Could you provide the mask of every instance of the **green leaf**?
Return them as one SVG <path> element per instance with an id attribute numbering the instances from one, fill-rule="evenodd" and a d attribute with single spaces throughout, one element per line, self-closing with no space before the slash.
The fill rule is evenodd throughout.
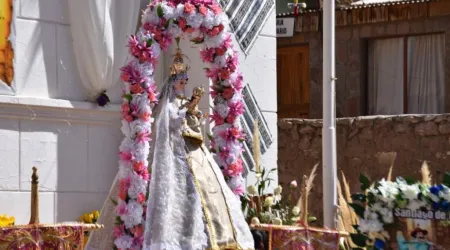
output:
<path id="1" fill-rule="evenodd" d="M 110 198 L 111 202 L 116 206 L 118 205 L 118 202 L 114 199 L 111 197 Z"/>
<path id="2" fill-rule="evenodd" d="M 157 7 L 157 14 L 159 18 L 162 18 L 164 15 L 163 9 L 160 3 Z"/>
<path id="3" fill-rule="evenodd" d="M 211 133 L 207 133 L 207 136 L 209 140 L 213 140 L 213 137 Z"/>
<path id="4" fill-rule="evenodd" d="M 370 186 L 370 181 L 366 176 L 361 173 L 359 177 L 359 180 L 361 184 L 361 189 L 362 191 L 366 191 Z"/>
<path id="5" fill-rule="evenodd" d="M 443 183 L 445 186 L 450 187 L 450 172 L 447 172 L 444 174 Z"/>
<path id="6" fill-rule="evenodd" d="M 124 98 L 128 100 L 129 101 L 133 100 L 132 99 L 132 95 L 130 94 L 124 94 L 123 97 Z"/>
<path id="7" fill-rule="evenodd" d="M 408 177 L 403 177 L 403 178 L 406 182 L 408 185 L 412 185 L 418 182 L 416 181 L 418 180 L 413 179 L 415 178 L 410 177 L 406 176 Z"/>
<path id="8" fill-rule="evenodd" d="M 357 245 L 357 246 L 364 247 L 366 246 L 366 242 L 368 239 L 368 237 L 362 234 L 350 234 L 351 239 L 353 243 Z"/>
<path id="9" fill-rule="evenodd" d="M 360 202 L 365 202 L 367 197 L 365 197 L 367 196 L 361 193 L 356 193 L 351 195 L 352 199 Z"/>
<path id="10" fill-rule="evenodd" d="M 146 45 L 147 47 L 151 47 L 152 43 L 153 45 L 153 41 L 151 38 L 147 40 Z"/>
<path id="11" fill-rule="evenodd" d="M 360 218 L 364 218 L 364 216 L 365 208 L 362 206 L 358 204 L 352 203 L 348 205 L 355 211 L 355 212 Z"/>
<path id="12" fill-rule="evenodd" d="M 165 29 L 167 29 L 172 21 L 174 19 L 171 18 L 169 19 L 168 19 L 165 25 Z"/>

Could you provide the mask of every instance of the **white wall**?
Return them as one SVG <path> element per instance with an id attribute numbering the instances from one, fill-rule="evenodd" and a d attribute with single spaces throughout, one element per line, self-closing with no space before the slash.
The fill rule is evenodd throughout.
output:
<path id="1" fill-rule="evenodd" d="M 0 212 L 15 216 L 18 223 L 27 223 L 29 219 L 30 186 L 31 168 L 37 166 L 40 178 L 40 204 L 41 222 L 47 223 L 76 220 L 82 213 L 101 208 L 118 167 L 118 147 L 121 140 L 119 106 L 113 103 L 106 108 L 98 108 L 93 104 L 84 102 L 85 95 L 81 85 L 73 55 L 68 20 L 65 10 L 67 0 L 14 0 L 16 41 L 15 46 L 15 93 L 0 93 Z M 275 167 L 277 159 L 276 92 L 276 56 L 275 15 L 274 11 L 247 58 L 241 53 L 240 60 L 246 83 L 251 84 L 252 89 L 274 136 L 274 143 L 263 158 L 265 165 L 269 167 Z M 209 82 L 204 76 L 198 50 L 184 41 L 182 47 L 193 63 L 190 75 L 190 86 L 200 82 L 206 88 Z M 114 103 L 120 103 L 120 85 L 109 94 Z M 161 83 L 165 69 L 162 62 L 156 80 Z M 207 96 L 199 106 L 207 112 L 209 106 Z M 168 62 L 167 55 L 162 61 Z"/>

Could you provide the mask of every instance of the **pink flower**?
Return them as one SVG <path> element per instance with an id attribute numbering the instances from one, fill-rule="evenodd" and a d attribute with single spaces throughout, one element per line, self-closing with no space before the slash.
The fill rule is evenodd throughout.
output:
<path id="1" fill-rule="evenodd" d="M 144 132 L 139 133 L 136 137 L 136 142 L 139 143 L 144 143 L 150 141 L 150 133 L 146 131 Z"/>
<path id="2" fill-rule="evenodd" d="M 214 122 L 216 126 L 224 124 L 225 121 L 224 120 L 217 112 L 214 112 L 213 115 L 210 116 L 211 120 L 212 121 Z"/>
<path id="3" fill-rule="evenodd" d="M 205 73 L 207 77 L 213 79 L 214 81 L 217 77 L 219 73 L 219 70 L 216 68 L 211 68 L 213 69 L 207 68 L 205 71 Z"/>
<path id="4" fill-rule="evenodd" d="M 158 100 L 157 95 L 152 91 L 149 91 L 148 94 L 148 99 L 151 101 L 149 102 L 156 103 Z"/>
<path id="5" fill-rule="evenodd" d="M 227 65 L 228 69 L 232 72 L 235 72 L 237 68 L 238 64 L 238 58 L 236 54 L 236 51 L 235 53 L 231 58 L 230 56 L 227 60 Z"/>
<path id="6" fill-rule="evenodd" d="M 232 39 L 231 34 L 227 34 L 227 35 L 222 46 L 226 48 L 231 48 L 233 43 Z"/>
<path id="7" fill-rule="evenodd" d="M 244 112 L 244 108 L 245 110 L 243 103 L 240 101 L 235 101 L 237 102 L 233 102 L 229 103 L 229 114 L 236 116 L 242 115 Z"/>
<path id="8" fill-rule="evenodd" d="M 146 199 L 146 195 L 144 193 L 140 193 L 137 198 L 137 202 L 140 204 L 143 204 L 144 203 Z"/>
<path id="9" fill-rule="evenodd" d="M 222 95 L 224 98 L 224 99 L 228 100 L 232 98 L 234 94 L 234 92 L 235 92 L 233 88 L 229 87 L 230 88 L 225 88 L 222 93 Z"/>
<path id="10" fill-rule="evenodd" d="M 195 29 L 191 27 L 187 27 L 189 28 L 186 28 L 185 32 L 190 34 L 194 32 L 195 30 Z"/>
<path id="11" fill-rule="evenodd" d="M 151 114 L 152 113 L 147 112 L 142 113 L 139 117 L 141 117 L 139 118 L 147 122 L 150 120 Z"/>
<path id="12" fill-rule="evenodd" d="M 297 187 L 297 183 L 296 180 L 293 180 L 289 185 L 289 187 L 293 189 Z"/>
<path id="13" fill-rule="evenodd" d="M 235 80 L 232 84 L 237 91 L 241 91 L 243 87 L 243 78 L 242 73 L 239 72 L 238 75 Z"/>
<path id="14" fill-rule="evenodd" d="M 121 77 L 120 75 L 121 80 L 125 82 L 129 82 L 131 78 L 129 73 L 127 72 L 121 72 Z"/>
<path id="15" fill-rule="evenodd" d="M 116 208 L 116 213 L 119 217 L 120 216 L 124 215 L 128 213 L 127 207 L 125 202 L 121 202 Z"/>
<path id="16" fill-rule="evenodd" d="M 145 168 L 140 172 L 140 176 L 146 181 L 150 180 L 151 175 L 149 173 L 147 168 Z"/>
<path id="17" fill-rule="evenodd" d="M 207 12 L 208 9 L 207 9 L 205 5 L 201 4 L 199 7 L 199 13 L 203 15 L 204 16 L 206 16 Z"/>
<path id="18" fill-rule="evenodd" d="M 134 120 L 133 116 L 129 115 L 125 115 L 124 118 L 127 122 L 132 122 Z"/>
<path id="19" fill-rule="evenodd" d="M 129 113 L 130 111 L 130 107 L 128 103 L 126 102 L 124 102 L 121 106 L 121 111 L 123 115 L 125 115 Z"/>
<path id="20" fill-rule="evenodd" d="M 195 6 L 192 4 L 188 2 L 184 4 L 184 12 L 188 14 L 190 14 L 195 11 Z"/>
<path id="21" fill-rule="evenodd" d="M 128 162 L 132 161 L 134 158 L 133 154 L 130 152 L 120 152 L 119 154 L 120 160 Z"/>
<path id="22" fill-rule="evenodd" d="M 206 62 L 210 63 L 214 61 L 214 53 L 215 53 L 214 49 L 210 48 L 209 49 L 205 49 L 200 51 L 202 60 L 204 61 L 202 62 Z"/>
<path id="23" fill-rule="evenodd" d="M 238 160 L 237 162 L 232 164 L 228 165 L 226 169 L 227 175 L 232 177 L 239 176 L 243 171 L 243 169 L 242 160 Z"/>
<path id="24" fill-rule="evenodd" d="M 222 11 L 222 10 L 220 6 L 221 5 L 216 4 L 212 4 L 210 7 L 210 8 L 216 15 L 221 13 Z"/>
<path id="25" fill-rule="evenodd" d="M 232 190 L 234 194 L 238 196 L 242 196 L 244 193 L 244 189 L 242 185 L 239 186 Z"/>
<path id="26" fill-rule="evenodd" d="M 123 225 L 118 225 L 114 227 L 114 232 L 113 230 L 114 238 L 118 238 L 124 235 L 125 233 L 125 226 Z"/>

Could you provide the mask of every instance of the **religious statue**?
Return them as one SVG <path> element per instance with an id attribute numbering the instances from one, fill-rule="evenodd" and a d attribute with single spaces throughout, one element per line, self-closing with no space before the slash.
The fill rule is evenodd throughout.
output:
<path id="1" fill-rule="evenodd" d="M 183 61 L 184 56 L 178 47 L 170 70 L 170 76 L 162 88 L 159 102 L 153 111 L 155 121 L 152 126 L 152 141 L 149 158 L 149 164 L 151 168 L 151 176 L 145 224 L 143 249 L 160 250 L 245 249 L 254 249 L 254 241 L 247 223 L 242 213 L 239 199 L 228 187 L 221 171 L 203 142 L 201 127 L 201 120 L 207 116 L 199 110 L 198 104 L 205 91 L 200 87 L 195 87 L 191 98 L 185 97 L 185 88 L 189 79 L 187 73 L 189 68 Z M 105 230 L 93 233 L 86 249 L 91 250 L 113 249 L 113 223 L 115 219 L 114 206 L 110 201 L 106 201 L 98 222 L 105 225 Z M 117 177 L 110 194 L 113 198 L 117 196 Z"/>

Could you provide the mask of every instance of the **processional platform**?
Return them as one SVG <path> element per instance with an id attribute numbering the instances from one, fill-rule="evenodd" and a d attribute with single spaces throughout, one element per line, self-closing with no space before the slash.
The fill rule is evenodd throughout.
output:
<path id="1" fill-rule="evenodd" d="M 43 224 L 39 223 L 39 200 L 38 181 L 37 168 L 33 167 L 31 198 L 31 217 L 28 225 L 17 225 L 2 227 L 0 227 L 0 249 L 5 250 L 15 250 L 19 249 L 28 250 L 46 250 L 50 249 L 77 250 L 83 249 L 87 238 L 85 233 L 96 230 L 102 229 L 104 225 L 96 224 L 87 224 L 76 222 L 71 222 L 55 224 Z"/>

